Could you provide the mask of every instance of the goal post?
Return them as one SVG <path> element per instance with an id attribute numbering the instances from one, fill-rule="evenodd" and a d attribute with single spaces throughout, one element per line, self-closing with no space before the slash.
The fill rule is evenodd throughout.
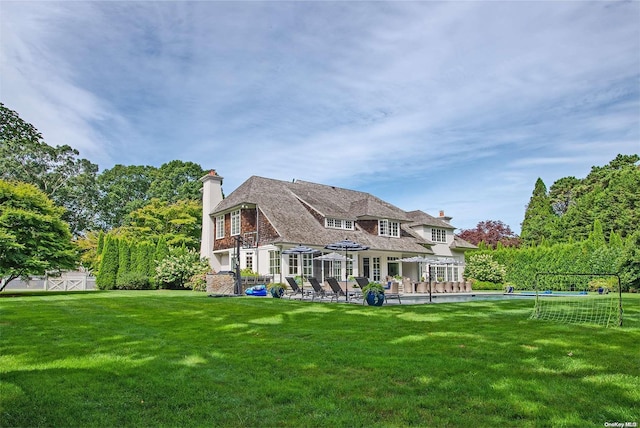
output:
<path id="1" fill-rule="evenodd" d="M 606 327 L 621 326 L 623 321 L 622 294 L 620 279 L 618 275 L 613 273 L 580 273 L 538 272 L 535 277 L 534 285 L 535 289 L 535 307 L 529 319 L 549 320 L 558 322 L 571 323 L 599 324 Z"/>

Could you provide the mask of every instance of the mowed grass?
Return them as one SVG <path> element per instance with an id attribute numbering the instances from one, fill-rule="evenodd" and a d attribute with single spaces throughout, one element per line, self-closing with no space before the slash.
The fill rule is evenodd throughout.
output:
<path id="1" fill-rule="evenodd" d="M 467 426 L 471 427 L 522 426 L 604 426 L 605 422 L 640 422 L 640 295 L 624 296 L 625 320 L 622 329 L 528 320 L 534 302 L 523 300 L 373 307 L 257 298 L 211 298 L 202 293 L 170 291 L 130 291 L 0 298 L 0 426 L 158 427 L 163 426 Z"/>

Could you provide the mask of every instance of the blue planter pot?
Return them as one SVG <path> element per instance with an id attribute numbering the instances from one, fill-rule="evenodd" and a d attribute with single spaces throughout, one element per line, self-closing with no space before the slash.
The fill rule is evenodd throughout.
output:
<path id="1" fill-rule="evenodd" d="M 272 297 L 277 298 L 281 298 L 284 294 L 284 289 L 280 288 L 276 289 L 271 289 L 271 293 Z"/>
<path id="2" fill-rule="evenodd" d="M 374 293 L 370 291 L 371 292 L 368 292 L 365 299 L 368 305 L 375 306 L 382 306 L 384 302 L 385 297 L 384 294 L 380 293 Z"/>

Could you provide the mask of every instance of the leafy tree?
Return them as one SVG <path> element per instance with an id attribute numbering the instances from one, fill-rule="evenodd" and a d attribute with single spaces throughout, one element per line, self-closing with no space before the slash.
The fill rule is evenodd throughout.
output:
<path id="1" fill-rule="evenodd" d="M 34 126 L 23 121 L 16 112 L 7 108 L 0 102 L 0 178 L 33 184 L 48 196 L 55 204 L 67 208 L 61 217 L 68 222 L 74 235 L 78 235 L 94 226 L 97 196 L 96 176 L 98 167 L 87 160 L 78 158 L 79 152 L 67 145 L 52 147 L 46 144 Z"/>
<path id="2" fill-rule="evenodd" d="M 176 160 L 163 164 L 154 174 L 154 178 L 149 189 L 149 194 L 150 198 L 156 198 L 164 202 L 173 203 L 183 200 L 189 200 L 201 203 L 201 182 L 198 180 L 207 173 L 198 165 L 192 162 L 186 162 Z"/>
<path id="3" fill-rule="evenodd" d="M 123 227 L 119 228 L 118 232 L 122 235 L 135 240 L 158 240 L 161 235 L 169 246 L 178 246 L 184 244 L 188 247 L 194 249 L 198 249 L 201 236 L 201 223 L 202 209 L 200 204 L 194 201 L 184 200 L 169 204 L 163 202 L 158 199 L 153 199 L 148 205 L 129 214 Z"/>
<path id="4" fill-rule="evenodd" d="M 101 227 L 107 230 L 122 226 L 127 215 L 132 212 L 145 206 L 150 201 L 149 190 L 157 169 L 150 166 L 129 166 L 117 165 L 112 168 L 104 171 L 98 176 L 97 181 L 100 194 L 100 203 L 98 207 L 98 220 Z"/>
<path id="5" fill-rule="evenodd" d="M 44 274 L 49 271 L 74 268 L 78 261 L 78 254 L 71 241 L 71 236 L 68 224 L 62 220 L 63 209 L 55 206 L 51 200 L 41 191 L 31 184 L 0 180 L 0 292 L 15 278 Z"/>
<path id="6" fill-rule="evenodd" d="M 76 238 L 75 242 L 80 251 L 81 255 L 80 258 L 82 267 L 91 272 L 97 272 L 100 264 L 100 256 L 102 252 L 104 244 L 104 233 L 101 231 L 89 231 L 83 236 Z"/>
<path id="7" fill-rule="evenodd" d="M 519 246 L 519 238 L 509 227 L 501 221 L 487 220 L 478 223 L 475 229 L 466 229 L 457 234 L 461 238 L 475 245 L 479 245 L 481 242 L 494 249 L 499 243 L 504 246 Z"/>
<path id="8" fill-rule="evenodd" d="M 532 196 L 526 210 L 521 232 L 521 238 L 524 243 L 530 245 L 538 245 L 551 238 L 554 225 L 554 216 L 546 187 L 541 178 L 538 178 L 536 182 Z"/>

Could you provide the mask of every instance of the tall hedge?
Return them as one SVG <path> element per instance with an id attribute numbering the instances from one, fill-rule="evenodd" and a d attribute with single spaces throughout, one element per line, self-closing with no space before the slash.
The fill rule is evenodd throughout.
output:
<path id="1" fill-rule="evenodd" d="M 119 260 L 118 249 L 118 239 L 107 235 L 105 242 L 100 264 L 100 266 L 96 280 L 96 284 L 99 289 L 115 289 L 116 284 Z"/>
<path id="2" fill-rule="evenodd" d="M 519 289 L 534 289 L 536 274 L 542 272 L 567 273 L 620 273 L 623 266 L 629 266 L 627 275 L 621 278 L 623 290 L 627 291 L 630 287 L 639 288 L 633 281 L 640 281 L 640 266 L 636 273 L 633 263 L 624 261 L 635 256 L 632 238 L 627 239 L 627 243 L 623 245 L 618 234 L 611 234 L 609 242 L 604 241 L 601 225 L 596 220 L 591 234 L 588 239 L 580 242 L 564 243 L 552 245 L 541 245 L 533 247 L 516 248 L 504 247 L 493 250 L 487 249 L 471 252 L 468 257 L 480 254 L 490 254 L 496 262 L 507 267 L 505 281 L 514 285 Z"/>

